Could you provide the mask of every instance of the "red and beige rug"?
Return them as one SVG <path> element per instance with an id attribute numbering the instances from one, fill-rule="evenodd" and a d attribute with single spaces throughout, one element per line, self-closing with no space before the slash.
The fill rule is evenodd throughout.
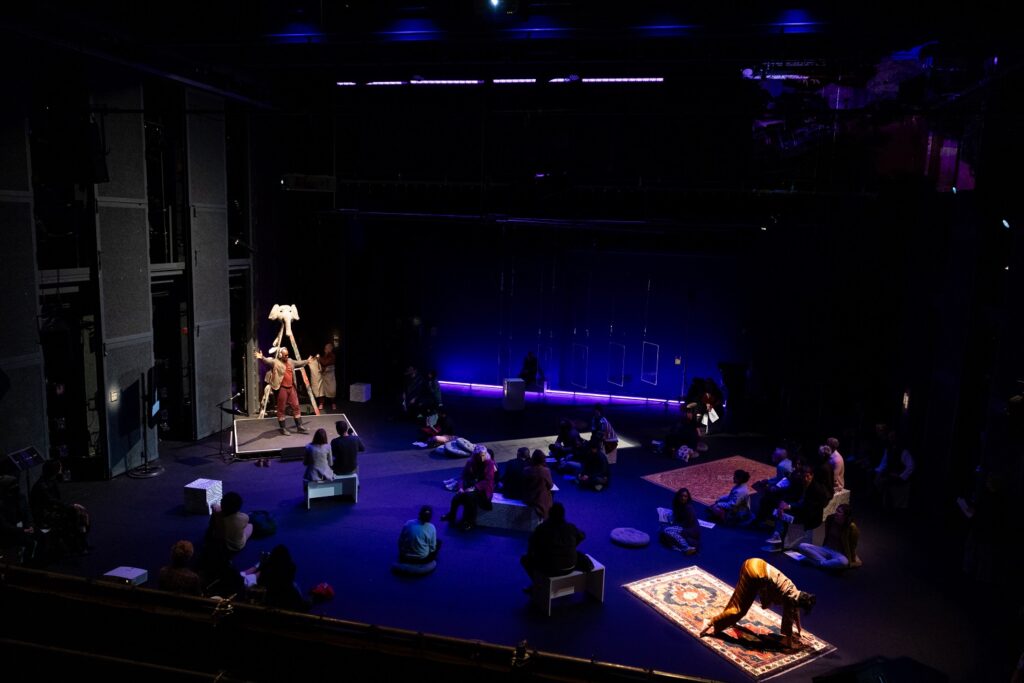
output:
<path id="1" fill-rule="evenodd" d="M 732 595 L 733 587 L 696 566 L 691 566 L 679 570 L 629 583 L 623 586 L 631 593 L 646 603 L 708 647 L 741 669 L 755 680 L 761 681 L 807 663 L 834 650 L 833 646 L 805 630 L 802 633 L 803 648 L 795 651 L 785 650 L 781 647 L 781 617 L 775 612 L 763 609 L 756 601 L 747 614 L 737 625 L 717 636 L 699 637 L 704 621 L 722 610 Z"/>
<path id="2" fill-rule="evenodd" d="M 755 482 L 775 476 L 775 467 L 752 460 L 742 456 L 733 456 L 722 459 L 696 465 L 691 465 L 659 473 L 644 476 L 643 479 L 675 492 L 679 488 L 688 488 L 694 501 L 710 506 L 721 496 L 727 494 L 733 486 L 732 480 L 735 469 L 743 469 L 750 473 L 751 478 L 748 484 L 752 486 Z"/>

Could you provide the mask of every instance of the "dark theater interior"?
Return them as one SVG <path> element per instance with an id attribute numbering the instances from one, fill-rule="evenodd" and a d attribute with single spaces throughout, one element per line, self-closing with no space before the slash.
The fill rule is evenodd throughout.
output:
<path id="1" fill-rule="evenodd" d="M 1 10 L 0 285 L 7 338 L 0 366 L 0 653 L 11 679 L 277 681 L 329 677 L 374 681 L 1024 682 L 1024 600 L 1019 592 L 1024 458 L 1024 41 L 1008 7 L 892 3 L 459 0 L 221 0 L 139 3 L 42 0 Z"/>

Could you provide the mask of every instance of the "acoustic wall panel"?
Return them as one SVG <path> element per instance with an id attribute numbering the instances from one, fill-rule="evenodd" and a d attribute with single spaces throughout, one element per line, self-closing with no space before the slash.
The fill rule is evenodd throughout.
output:
<path id="1" fill-rule="evenodd" d="M 99 147 L 91 151 L 95 158 L 91 160 L 94 168 L 105 164 L 107 180 L 97 179 L 96 194 L 98 200 L 117 198 L 146 201 L 145 140 L 142 88 L 138 83 L 128 85 L 118 84 L 100 87 L 92 95 L 95 111 L 93 115 L 93 128 L 89 133 L 96 138 L 88 143 Z"/>
<path id="2" fill-rule="evenodd" d="M 4 111 L 0 111 L 0 157 L 3 161 L 0 165 L 0 191 L 15 192 L 31 192 L 29 168 L 26 123 L 25 115 L 12 103 L 5 103 Z"/>
<path id="3" fill-rule="evenodd" d="M 4 328 L 5 332 L 4 355 L 20 355 L 40 352 L 38 329 L 38 286 L 31 202 L 27 198 L 22 201 L 5 201 L 0 198 L 0 233 L 5 236 L 0 263 L 0 289 L 3 293 Z"/>
<path id="4" fill-rule="evenodd" d="M 0 356 L 0 458 L 15 450 L 34 445 L 41 453 L 47 453 L 49 449 L 45 403 L 43 366 L 41 353 L 22 356 Z"/>
<path id="5" fill-rule="evenodd" d="M 0 356 L 0 457 L 16 449 L 34 445 L 41 453 L 48 453 L 49 443 L 46 422 L 45 381 L 42 355 L 38 333 L 38 277 L 36 265 L 35 228 L 33 218 L 27 128 L 25 117 L 15 95 L 5 104 L 0 124 L 0 235 L 4 235 L 4 247 L 0 252 L 0 289 L 3 293 L 3 321 L 6 334 L 4 352 Z"/>
<path id="6" fill-rule="evenodd" d="M 230 310 L 228 268 L 226 146 L 223 99 L 209 94 L 188 91 L 186 95 L 187 117 L 188 188 L 191 207 L 189 275 L 191 283 L 192 339 L 194 358 L 194 405 L 196 438 L 202 438 L 217 431 L 222 421 L 219 406 L 231 394 L 230 343 Z"/>
<path id="7" fill-rule="evenodd" d="M 106 405 L 109 476 L 116 476 L 143 464 L 143 452 L 147 450 L 150 462 L 157 458 L 157 438 L 156 431 L 147 427 L 144 384 L 145 369 L 140 372 L 138 368 L 147 368 L 152 365 L 153 352 L 151 340 L 141 339 L 134 343 L 129 341 L 107 346 L 104 359 L 105 387 L 104 401 Z M 145 433 L 146 441 L 142 441 Z"/>
<path id="8" fill-rule="evenodd" d="M 158 458 L 156 431 L 146 425 L 142 379 L 153 364 L 152 304 L 150 290 L 149 255 L 149 233 L 146 198 L 146 178 L 142 88 L 140 84 L 106 79 L 94 87 L 91 95 L 103 159 L 94 159 L 94 167 L 101 165 L 106 168 L 94 185 L 97 199 L 97 275 L 101 345 L 99 356 L 102 385 L 98 394 L 100 412 L 105 418 L 105 452 L 108 476 L 116 476 L 142 464 L 142 453 L 147 449 L 151 460 Z"/>
<path id="9" fill-rule="evenodd" d="M 152 332 L 152 310 L 150 287 L 147 216 L 145 206 L 119 203 L 101 203 L 98 208 L 98 228 L 99 270 L 103 341 Z"/>
<path id="10" fill-rule="evenodd" d="M 214 320 L 229 318 L 230 297 L 229 299 L 227 214 L 226 210 L 213 210 L 195 209 L 192 220 L 192 247 L 191 266 L 194 301 L 193 313 L 195 322 Z"/>
<path id="11" fill-rule="evenodd" d="M 188 184 L 190 203 L 195 206 L 226 206 L 227 198 L 226 165 L 226 140 L 224 106 L 223 98 L 205 93 L 186 91 L 188 156 Z"/>
<path id="12" fill-rule="evenodd" d="M 208 321 L 195 324 L 193 341 L 195 352 L 195 363 L 196 379 L 194 400 L 195 406 L 197 438 L 201 438 L 216 432 L 221 424 L 221 412 L 218 405 L 231 396 L 230 337 L 230 322 L 228 318 L 218 321 Z M 226 425 L 230 425 L 229 417 Z"/>

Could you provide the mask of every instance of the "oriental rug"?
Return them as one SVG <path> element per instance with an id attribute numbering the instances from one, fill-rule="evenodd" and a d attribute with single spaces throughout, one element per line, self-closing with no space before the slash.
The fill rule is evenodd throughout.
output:
<path id="1" fill-rule="evenodd" d="M 709 462 L 684 467 L 644 476 L 643 479 L 675 492 L 679 488 L 688 488 L 694 501 L 710 506 L 720 497 L 728 493 L 733 486 L 732 480 L 735 469 L 743 469 L 750 473 L 751 477 L 748 484 L 752 487 L 755 482 L 775 476 L 775 467 L 737 455 Z"/>
<path id="2" fill-rule="evenodd" d="M 802 633 L 802 649 L 788 651 L 781 646 L 781 617 L 776 612 L 764 609 L 756 602 L 740 622 L 717 636 L 699 637 L 705 620 L 719 613 L 729 601 L 734 588 L 695 565 L 678 570 L 625 584 L 625 588 L 709 648 L 742 670 L 754 680 L 761 681 L 803 665 L 834 650 L 833 646 L 805 630 Z"/>

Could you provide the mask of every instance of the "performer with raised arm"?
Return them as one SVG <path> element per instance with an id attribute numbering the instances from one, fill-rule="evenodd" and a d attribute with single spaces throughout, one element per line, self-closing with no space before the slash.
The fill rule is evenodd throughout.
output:
<path id="1" fill-rule="evenodd" d="M 277 392 L 277 417 L 279 425 L 279 430 L 282 435 L 287 435 L 291 433 L 287 428 L 285 422 L 288 408 L 291 408 L 296 430 L 300 433 L 308 433 L 307 429 L 302 425 L 301 413 L 295 383 L 294 370 L 308 364 L 311 359 L 291 361 L 287 347 L 282 346 L 277 349 L 276 357 L 270 358 L 265 357 L 260 350 L 256 350 L 255 357 L 272 368 L 268 378 L 269 383 L 273 390 Z"/>

